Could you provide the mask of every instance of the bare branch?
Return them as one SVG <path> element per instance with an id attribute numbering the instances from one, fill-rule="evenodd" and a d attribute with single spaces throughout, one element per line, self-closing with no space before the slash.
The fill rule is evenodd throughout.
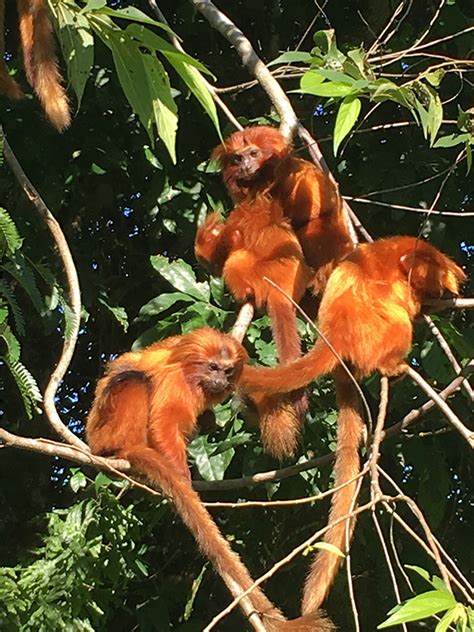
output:
<path id="1" fill-rule="evenodd" d="M 424 319 L 433 335 L 437 339 L 438 343 L 442 349 L 456 373 L 460 375 L 462 368 L 446 340 L 440 330 L 429 316 L 424 315 Z M 467 379 L 463 381 L 463 386 L 471 401 L 474 401 L 474 391 L 469 383 Z"/>
<path id="2" fill-rule="evenodd" d="M 280 117 L 280 131 L 286 138 L 291 139 L 298 122 L 295 113 L 287 96 L 265 65 L 257 55 L 250 42 L 236 25 L 209 0 L 190 0 L 192 5 L 207 19 L 211 26 L 222 34 L 236 50 L 245 66 L 256 78 L 269 97 Z"/>
<path id="3" fill-rule="evenodd" d="M 435 406 L 435 402 L 431 398 L 420 407 L 412 410 L 399 422 L 388 428 L 385 432 L 385 437 L 387 438 L 406 431 L 409 426 L 421 416 L 429 411 Z M 460 388 L 465 376 L 474 371 L 474 360 L 472 360 L 463 369 L 460 376 L 458 376 L 446 387 L 437 395 L 444 400 Z"/>
<path id="4" fill-rule="evenodd" d="M 240 342 L 242 342 L 245 336 L 247 330 L 252 320 L 254 313 L 254 306 L 250 303 L 245 303 L 241 308 L 232 329 L 231 334 L 234 338 Z"/>
<path id="5" fill-rule="evenodd" d="M 426 381 L 413 368 L 409 367 L 407 369 L 407 373 L 410 377 L 434 402 L 443 413 L 451 424 L 461 435 L 467 442 L 471 449 L 474 449 L 474 431 L 472 431 L 465 426 L 447 404 Z"/>
<path id="6" fill-rule="evenodd" d="M 380 455 L 380 446 L 384 436 L 383 430 L 387 411 L 389 390 L 388 379 L 386 376 L 381 376 L 380 381 L 380 397 L 379 410 L 371 448 L 370 462 L 371 482 L 371 490 L 372 498 L 375 499 L 382 495 L 379 482 L 379 477 L 377 467 Z"/>
<path id="7" fill-rule="evenodd" d="M 22 168 L 9 144 L 8 140 L 4 137 L 4 155 L 9 166 L 22 189 L 48 228 L 55 242 L 66 275 L 72 318 L 72 323 L 70 336 L 64 340 L 61 357 L 51 375 L 44 393 L 44 409 L 49 422 L 58 435 L 66 442 L 88 451 L 88 446 L 66 427 L 60 418 L 55 406 L 55 398 L 59 385 L 67 370 L 72 358 L 77 340 L 80 322 L 81 302 L 79 281 L 74 263 L 68 244 L 59 224 Z"/>

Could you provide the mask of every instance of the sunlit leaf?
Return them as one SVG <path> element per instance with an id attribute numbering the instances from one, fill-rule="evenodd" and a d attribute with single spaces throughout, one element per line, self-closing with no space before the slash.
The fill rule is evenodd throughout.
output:
<path id="1" fill-rule="evenodd" d="M 360 99 L 353 97 L 346 97 L 339 106 L 334 129 L 333 144 L 333 150 L 335 155 L 337 155 L 338 148 L 343 140 L 350 132 L 354 126 L 358 118 L 361 108 L 361 103 Z"/>

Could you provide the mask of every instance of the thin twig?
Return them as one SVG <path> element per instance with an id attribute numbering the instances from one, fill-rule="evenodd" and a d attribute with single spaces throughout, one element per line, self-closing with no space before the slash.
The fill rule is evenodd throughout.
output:
<path id="1" fill-rule="evenodd" d="M 407 373 L 414 382 L 431 398 L 446 417 L 449 422 L 461 435 L 467 442 L 471 449 L 474 449 L 474 432 L 466 427 L 448 405 L 428 383 L 423 377 L 410 367 L 407 368 Z"/>
<path id="2" fill-rule="evenodd" d="M 298 505 L 307 504 L 319 501 L 350 485 L 359 479 L 364 477 L 368 470 L 368 467 L 364 467 L 359 474 L 339 485 L 318 494 L 301 498 L 273 501 L 249 501 L 233 503 L 231 502 L 210 502 L 204 503 L 207 508 L 214 509 L 233 509 L 260 508 L 281 508 Z"/>
<path id="3" fill-rule="evenodd" d="M 351 521 L 348 520 L 345 525 L 345 545 L 346 557 L 345 561 L 346 565 L 346 573 L 348 584 L 349 600 L 351 605 L 351 609 L 353 617 L 355 632 L 360 632 L 360 619 L 358 611 L 357 604 L 355 597 L 354 584 L 352 576 L 352 560 L 350 544 L 351 542 Z M 349 513 L 353 513 L 362 485 L 363 479 L 361 478 L 356 487 L 351 502 Z M 368 470 L 368 464 L 365 464 L 364 471 Z"/>
<path id="4" fill-rule="evenodd" d="M 400 559 L 396 546 L 394 534 L 394 517 L 393 512 L 390 516 L 390 526 L 389 535 L 393 556 L 396 562 L 399 571 L 403 577 L 408 587 L 412 594 L 415 592 L 412 584 L 410 580 Z"/>
<path id="5" fill-rule="evenodd" d="M 438 547 L 430 528 L 425 518 L 423 513 L 413 499 L 405 495 L 401 489 L 391 477 L 379 466 L 378 467 L 379 471 L 392 485 L 398 494 L 398 499 L 408 505 L 411 511 L 416 517 L 424 532 L 426 540 L 432 553 L 442 577 L 448 588 L 450 588 L 450 578 L 451 574 L 442 560 L 440 554 Z"/>
<path id="6" fill-rule="evenodd" d="M 385 432 L 385 437 L 388 438 L 406 431 L 409 426 L 421 416 L 426 413 L 434 407 L 435 403 L 432 399 L 428 399 L 423 405 L 415 409 L 413 409 L 403 417 L 400 421 L 389 428 Z M 446 399 L 460 388 L 465 376 L 468 375 L 474 371 L 474 360 L 471 360 L 462 371 L 460 376 L 458 376 L 438 394 L 441 399 Z"/>
<path id="7" fill-rule="evenodd" d="M 437 339 L 438 343 L 445 354 L 454 370 L 457 374 L 461 374 L 462 368 L 446 340 L 437 326 L 429 315 L 424 315 L 424 319 L 434 337 Z M 471 401 L 474 401 L 474 391 L 466 378 L 463 382 L 463 386 Z"/>
<path id="8" fill-rule="evenodd" d="M 373 503 L 371 501 L 350 513 L 331 523 L 316 532 L 301 544 L 296 547 L 287 555 L 274 564 L 270 569 L 256 580 L 253 585 L 246 590 L 243 595 L 249 594 L 255 587 L 260 585 L 274 575 L 278 570 L 284 566 L 310 546 L 321 538 L 327 530 L 344 521 L 354 517 L 370 509 Z M 237 607 L 240 597 L 235 599 L 213 619 L 203 632 L 209 632 L 214 629 L 217 624 Z M 389 500 L 393 500 L 390 496 Z"/>
<path id="9" fill-rule="evenodd" d="M 380 446 L 384 435 L 383 431 L 388 404 L 388 395 L 389 391 L 388 378 L 385 376 L 381 376 L 380 381 L 380 397 L 379 410 L 371 448 L 370 462 L 371 482 L 371 492 L 373 499 L 381 496 L 382 494 L 380 487 L 377 467 L 380 455 Z"/>
<path id="10" fill-rule="evenodd" d="M 345 199 L 355 202 L 389 208 L 424 214 L 428 214 L 444 216 L 452 216 L 460 218 L 469 217 L 474 217 L 474 212 L 436 210 L 435 208 L 431 210 L 415 207 L 405 205 L 388 203 L 373 199 L 369 199 L 358 197 L 344 196 Z"/>
<path id="11" fill-rule="evenodd" d="M 373 522 L 379 539 L 389 572 L 397 604 L 401 604 L 401 598 L 399 589 L 392 561 L 390 557 L 389 553 L 384 537 L 383 532 L 376 514 L 376 510 L 377 509 L 373 508 L 371 513 Z M 403 623 L 401 623 L 403 630 L 407 631 L 407 626 Z"/>
<path id="12" fill-rule="evenodd" d="M 5 158 L 19 184 L 39 215 L 45 223 L 51 234 L 56 245 L 66 275 L 71 312 L 71 323 L 69 336 L 65 337 L 61 356 L 55 368 L 52 372 L 44 393 L 44 410 L 50 424 L 59 436 L 66 442 L 88 451 L 88 446 L 65 426 L 60 418 L 55 405 L 55 399 L 58 388 L 70 364 L 74 351 L 79 331 L 81 307 L 80 287 L 77 273 L 68 244 L 59 224 L 26 174 L 17 159 L 7 139 L 4 136 L 4 152 Z"/>

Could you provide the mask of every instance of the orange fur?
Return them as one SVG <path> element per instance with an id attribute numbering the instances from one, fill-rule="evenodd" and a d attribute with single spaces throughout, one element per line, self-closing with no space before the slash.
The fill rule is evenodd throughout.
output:
<path id="1" fill-rule="evenodd" d="M 438 297 L 447 292 L 457 295 L 465 276 L 463 271 L 448 257 L 429 244 L 412 237 L 392 237 L 360 246 L 340 263 L 330 276 L 319 310 L 319 327 L 339 357 L 351 366 L 359 378 L 378 371 L 386 375 L 396 375 L 403 371 L 405 356 L 411 348 L 413 319 L 420 313 L 425 298 Z M 310 381 L 325 373 L 334 372 L 339 410 L 338 439 L 336 453 L 336 486 L 356 476 L 359 470 L 358 448 L 362 437 L 363 424 L 359 409 L 357 392 L 335 355 L 323 341 L 319 340 L 307 355 L 288 364 L 272 369 L 245 367 L 239 384 L 243 391 L 263 395 L 283 393 L 303 387 Z M 306 615 L 318 609 L 326 597 L 340 565 L 340 558 L 329 551 L 321 551 L 316 557 L 306 584 L 301 612 Z M 342 518 L 350 512 L 356 484 L 351 483 L 333 495 L 330 522 Z M 326 540 L 345 551 L 345 522 L 327 531 Z M 278 428 L 274 431 L 279 436 L 281 432 Z"/>
<path id="2" fill-rule="evenodd" d="M 352 242 L 344 218 L 341 198 L 335 184 L 329 176 L 310 162 L 295 156 L 290 145 L 275 128 L 265 126 L 247 127 L 231 135 L 212 155 L 221 161 L 224 180 L 235 202 L 250 201 L 264 192 L 280 204 L 300 242 L 306 262 L 315 272 L 311 288 L 317 293 L 322 290 L 336 262 L 344 255 L 352 250 Z"/>
<path id="3" fill-rule="evenodd" d="M 292 360 L 300 355 L 300 344 L 295 309 L 285 296 L 266 281 L 265 277 L 276 283 L 296 301 L 300 300 L 304 293 L 312 273 L 309 267 L 305 264 L 300 244 L 277 202 L 263 194 L 255 197 L 251 202 L 241 202 L 234 208 L 224 225 L 215 214 L 210 215 L 203 226 L 198 229 L 195 246 L 196 257 L 214 271 L 220 274 L 238 302 L 252 301 L 257 308 L 265 309 L 270 317 L 273 335 L 281 362 Z M 300 419 L 305 407 L 304 394 L 295 395 L 283 407 L 272 398 L 259 398 L 255 403 L 262 418 L 261 431 L 266 450 L 279 458 L 295 450 L 301 425 Z M 264 429 L 272 423 L 278 412 L 286 421 L 287 428 L 294 428 L 291 439 L 289 429 L 285 436 L 285 448 L 272 438 L 267 441 Z"/>
<path id="4" fill-rule="evenodd" d="M 25 72 L 28 81 L 33 88 L 40 101 L 47 116 L 58 131 L 62 131 L 70 125 L 70 114 L 68 98 L 62 84 L 62 78 L 58 66 L 58 62 L 55 52 L 53 29 L 46 7 L 45 0 L 17 0 L 20 36 L 22 46 Z"/>
<path id="5" fill-rule="evenodd" d="M 138 352 L 125 353 L 109 364 L 106 375 L 98 382 L 94 402 L 88 417 L 86 429 L 89 444 L 93 453 L 127 459 L 136 470 L 144 475 L 173 500 L 176 510 L 220 575 L 243 589 L 249 588 L 253 581 L 238 555 L 233 552 L 190 484 L 186 456 L 186 439 L 196 426 L 199 414 L 209 407 L 224 400 L 234 388 L 246 359 L 246 354 L 242 346 L 231 337 L 204 327 L 182 336 L 172 337 Z M 283 616 L 258 587 L 248 595 L 254 608 L 264 618 L 266 629 L 271 631 L 306 632 L 330 632 L 334 629 L 329 621 L 318 613 L 305 624 L 286 622 Z"/>

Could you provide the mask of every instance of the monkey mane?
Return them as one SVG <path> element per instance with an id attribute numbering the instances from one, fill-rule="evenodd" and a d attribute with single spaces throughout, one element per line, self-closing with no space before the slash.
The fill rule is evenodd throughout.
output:
<path id="1" fill-rule="evenodd" d="M 218 159 L 222 161 L 228 153 L 232 153 L 240 150 L 250 145 L 258 146 L 263 152 L 282 158 L 291 151 L 291 147 L 276 127 L 263 126 L 252 126 L 236 132 L 232 134 L 226 139 L 224 143 L 215 148 L 211 155 L 211 159 Z"/>

